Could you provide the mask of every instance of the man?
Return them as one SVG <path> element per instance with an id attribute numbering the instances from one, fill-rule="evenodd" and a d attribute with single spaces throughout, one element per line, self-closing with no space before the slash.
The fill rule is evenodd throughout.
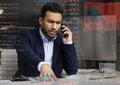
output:
<path id="1" fill-rule="evenodd" d="M 15 76 L 19 76 L 21 75 L 30 77 L 29 76 L 35 77 L 36 76 L 40 76 L 40 78 L 45 77 L 51 78 L 49 77 L 51 77 L 55 79 L 60 78 L 63 70 L 64 69 L 68 75 L 72 75 L 77 73 L 78 67 L 79 67 L 76 53 L 72 39 L 72 33 L 69 28 L 63 25 L 64 29 L 62 30 L 62 34 L 59 34 L 58 32 L 61 27 L 63 15 L 63 9 L 56 3 L 48 3 L 43 6 L 41 11 L 41 15 L 39 19 L 39 22 L 41 26 L 39 29 L 34 29 L 26 31 L 22 38 L 23 39 L 22 43 L 20 43 L 17 49 L 18 57 L 18 71 L 17 71 Z M 65 34 L 67 34 L 67 37 L 64 37 Z M 23 50 L 20 50 L 21 49 Z"/>

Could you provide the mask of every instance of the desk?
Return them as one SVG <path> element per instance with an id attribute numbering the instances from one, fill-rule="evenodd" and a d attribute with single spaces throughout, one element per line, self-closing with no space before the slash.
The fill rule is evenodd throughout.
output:
<path id="1" fill-rule="evenodd" d="M 116 76 L 112 78 L 110 78 L 104 79 L 100 77 L 106 74 L 106 73 L 98 73 L 94 72 L 96 73 L 92 72 L 94 73 L 79 73 L 78 75 L 66 76 L 65 78 L 61 78 L 56 81 L 37 81 L 39 80 L 33 81 L 35 80 L 28 81 L 16 82 L 12 82 L 9 80 L 0 80 L 0 85 L 120 85 L 120 72 L 115 72 L 115 74 Z M 111 73 L 107 73 L 107 77 L 108 76 L 112 74 Z M 99 79 L 95 79 L 91 80 L 91 78 L 101 78 Z"/>

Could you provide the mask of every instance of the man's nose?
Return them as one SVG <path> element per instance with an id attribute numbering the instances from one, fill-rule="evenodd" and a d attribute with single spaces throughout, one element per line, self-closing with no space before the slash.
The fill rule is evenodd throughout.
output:
<path id="1" fill-rule="evenodd" d="M 52 26 L 52 28 L 56 29 L 57 28 L 57 24 L 55 23 L 53 23 Z"/>

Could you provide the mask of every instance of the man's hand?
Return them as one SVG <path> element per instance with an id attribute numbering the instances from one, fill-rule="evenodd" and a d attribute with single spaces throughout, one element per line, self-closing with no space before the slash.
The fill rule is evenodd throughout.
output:
<path id="1" fill-rule="evenodd" d="M 40 79 L 44 79 L 44 77 L 48 77 L 48 78 L 50 81 L 52 77 L 54 80 L 57 80 L 57 78 L 54 73 L 50 66 L 48 64 L 44 64 L 41 66 L 40 75 Z"/>
<path id="2" fill-rule="evenodd" d="M 62 36 L 63 42 L 68 43 L 66 42 L 71 42 L 72 40 L 72 32 L 71 31 L 67 26 L 63 25 L 62 27 L 65 29 L 62 29 L 62 34 L 63 38 Z M 65 34 L 69 35 L 66 37 L 64 37 Z"/>

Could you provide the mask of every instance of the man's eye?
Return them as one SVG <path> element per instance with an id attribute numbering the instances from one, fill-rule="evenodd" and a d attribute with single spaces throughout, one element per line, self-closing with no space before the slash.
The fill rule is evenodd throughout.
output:
<path id="1" fill-rule="evenodd" d="M 56 22 L 56 24 L 61 24 L 61 22 Z"/>
<path id="2" fill-rule="evenodd" d="M 55 22 L 51 20 L 47 21 L 50 23 L 54 23 Z"/>

